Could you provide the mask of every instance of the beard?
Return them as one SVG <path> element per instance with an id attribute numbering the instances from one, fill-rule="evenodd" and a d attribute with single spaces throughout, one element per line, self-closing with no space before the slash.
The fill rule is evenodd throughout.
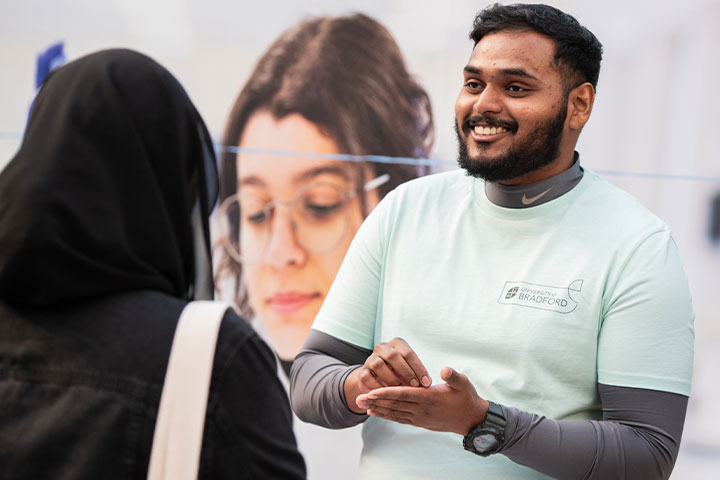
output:
<path id="1" fill-rule="evenodd" d="M 529 173 L 549 164 L 558 157 L 562 138 L 562 134 L 567 113 L 567 99 L 564 105 L 557 114 L 537 129 L 525 139 L 513 144 L 505 153 L 493 158 L 483 155 L 487 145 L 478 144 L 480 151 L 476 158 L 470 158 L 466 141 L 462 136 L 456 121 L 454 122 L 456 135 L 458 140 L 458 163 L 461 168 L 465 169 L 468 175 L 483 179 L 488 182 L 495 182 L 513 179 Z M 463 131 L 472 128 L 471 123 L 485 122 L 490 125 L 509 127 L 513 135 L 517 134 L 516 124 L 512 125 L 508 122 L 500 122 L 492 118 L 486 118 L 476 116 L 466 119 L 463 123 Z"/>

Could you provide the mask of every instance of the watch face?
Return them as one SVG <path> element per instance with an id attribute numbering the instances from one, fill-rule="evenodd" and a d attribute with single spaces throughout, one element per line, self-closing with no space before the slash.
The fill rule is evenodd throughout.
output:
<path id="1" fill-rule="evenodd" d="M 473 445 L 476 451 L 480 453 L 485 453 L 495 451 L 498 447 L 498 442 L 494 434 L 488 433 L 484 434 L 478 435 L 473 439 Z"/>

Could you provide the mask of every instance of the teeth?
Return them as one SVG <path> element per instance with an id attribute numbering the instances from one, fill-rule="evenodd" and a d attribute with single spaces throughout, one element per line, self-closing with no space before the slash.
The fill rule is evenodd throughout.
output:
<path id="1" fill-rule="evenodd" d="M 475 132 L 480 135 L 494 135 L 506 132 L 508 130 L 503 127 L 484 127 L 480 125 L 476 125 L 474 128 Z"/>

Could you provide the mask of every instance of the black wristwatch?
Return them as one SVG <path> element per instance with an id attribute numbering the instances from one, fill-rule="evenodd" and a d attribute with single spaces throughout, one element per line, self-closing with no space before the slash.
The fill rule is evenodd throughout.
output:
<path id="1" fill-rule="evenodd" d="M 471 428 L 469 432 L 463 439 L 463 445 L 464 449 L 481 456 L 488 456 L 499 451 L 504 443 L 504 437 L 506 420 L 501 406 L 490 401 L 490 405 L 484 422 Z"/>

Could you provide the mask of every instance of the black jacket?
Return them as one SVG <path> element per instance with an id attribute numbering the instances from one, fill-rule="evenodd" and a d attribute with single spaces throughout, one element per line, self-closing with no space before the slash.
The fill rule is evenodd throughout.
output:
<path id="1" fill-rule="evenodd" d="M 0 479 L 142 479 L 146 477 L 154 428 L 167 361 L 177 320 L 185 302 L 160 293 L 148 291 L 109 297 L 47 309 L 20 312 L 0 303 Z M 270 350 L 245 321 L 232 313 L 226 313 L 220 330 L 210 388 L 199 479 L 219 479 L 306 478 L 303 460 L 297 450 L 292 432 L 292 418 L 285 393 L 275 374 L 275 360 Z"/>
<path id="2" fill-rule="evenodd" d="M 159 401 L 173 335 L 180 313 L 190 299 L 206 297 L 212 293 L 208 216 L 216 199 L 217 177 L 211 139 L 198 113 L 181 85 L 166 69 L 144 55 L 126 50 L 108 50 L 83 57 L 53 71 L 39 92 L 20 149 L 0 175 L 0 479 L 145 479 Z M 234 314 L 226 314 L 220 330 L 210 391 L 200 468 L 200 478 L 303 478 L 306 472 L 292 433 L 292 419 L 285 393 L 276 376 L 273 356 L 246 323 Z"/>

